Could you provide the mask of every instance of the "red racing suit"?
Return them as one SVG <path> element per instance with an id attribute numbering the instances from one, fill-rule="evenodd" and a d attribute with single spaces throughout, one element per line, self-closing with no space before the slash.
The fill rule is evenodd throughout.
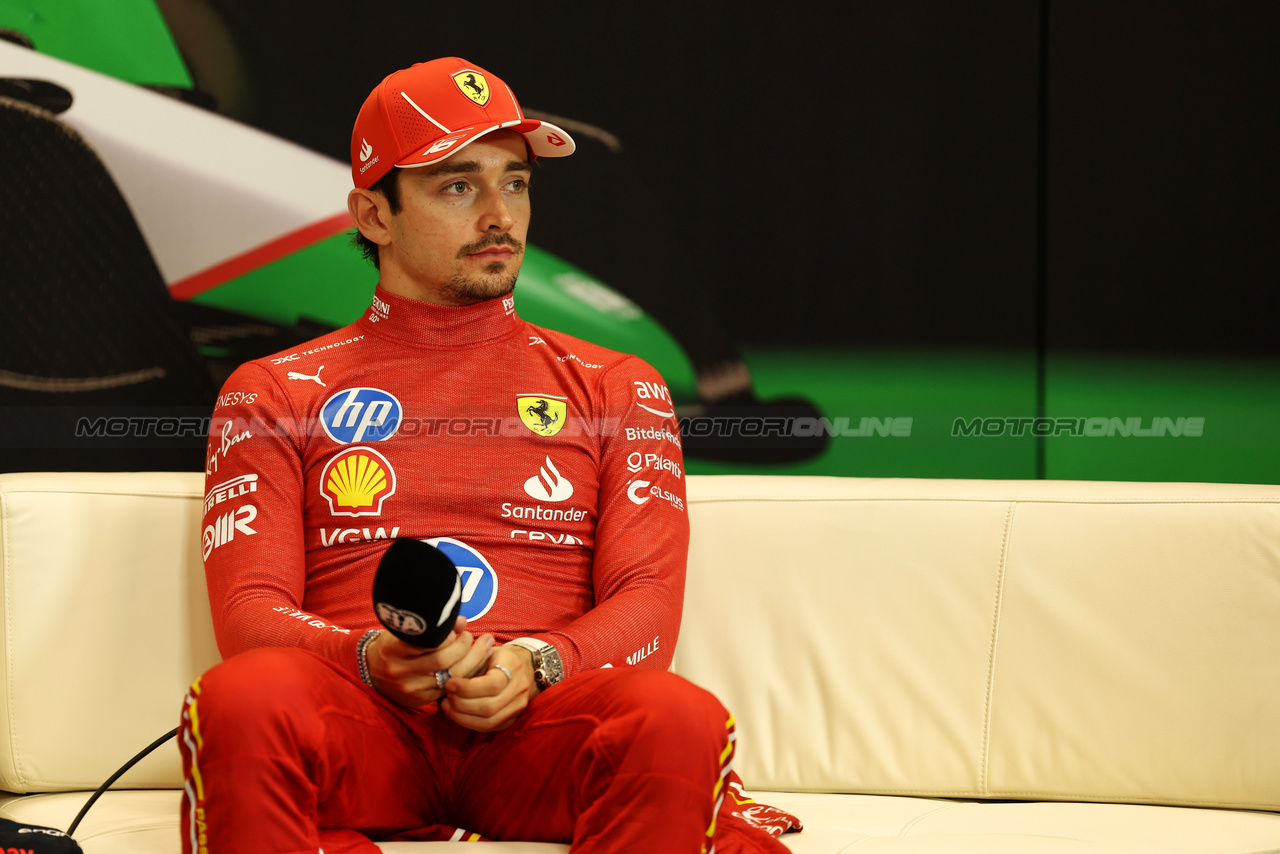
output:
<path id="1" fill-rule="evenodd" d="M 206 470 L 203 547 L 216 638 L 224 658 L 261 645 L 308 648 L 356 674 L 356 641 L 377 625 L 369 595 L 377 563 L 390 538 L 411 537 L 434 541 L 458 564 L 464 584 L 462 612 L 474 633 L 492 632 L 499 641 L 531 635 L 556 646 L 567 676 L 619 660 L 664 669 L 670 664 L 680 622 L 688 537 L 680 441 L 670 395 L 660 376 L 646 362 L 519 320 L 510 297 L 464 307 L 441 307 L 379 291 L 360 321 L 290 352 L 244 364 L 228 379 L 215 407 Z"/>
<path id="2" fill-rule="evenodd" d="M 575 852 L 655 851 L 786 852 L 772 836 L 799 822 L 775 810 L 772 824 L 754 818 L 732 772 L 733 720 L 713 696 L 669 672 L 682 606 L 688 533 L 680 441 L 670 394 L 659 375 L 643 361 L 520 321 L 510 297 L 454 309 L 402 298 L 378 289 L 369 310 L 357 323 L 296 349 L 243 365 L 228 379 L 214 411 L 207 462 L 202 541 L 215 632 L 224 661 L 191 686 L 180 736 L 187 781 L 182 818 L 184 851 L 377 852 L 370 838 L 574 840 Z M 390 539 L 427 538 L 453 559 L 463 578 L 462 612 L 474 633 L 491 632 L 500 642 L 527 635 L 553 643 L 563 659 L 566 681 L 538 695 L 509 730 L 483 735 L 456 725 L 434 707 L 400 708 L 359 681 L 356 643 L 376 623 L 371 593 L 375 568 Z"/>

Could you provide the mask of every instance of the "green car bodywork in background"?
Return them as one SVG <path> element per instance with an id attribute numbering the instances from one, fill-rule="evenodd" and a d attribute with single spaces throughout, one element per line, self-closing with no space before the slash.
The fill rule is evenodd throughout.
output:
<path id="1" fill-rule="evenodd" d="M 0 26 L 30 37 L 38 51 L 128 82 L 184 90 L 194 85 L 155 0 L 0 0 Z M 682 403 L 696 398 L 691 364 L 674 338 L 633 301 L 565 261 L 529 245 L 516 290 L 518 311 L 525 320 L 645 358 L 663 375 L 674 398 Z M 292 327 L 301 317 L 337 328 L 355 321 L 366 308 L 378 274 L 350 243 L 349 233 L 336 234 L 193 296 L 189 301 Z"/>

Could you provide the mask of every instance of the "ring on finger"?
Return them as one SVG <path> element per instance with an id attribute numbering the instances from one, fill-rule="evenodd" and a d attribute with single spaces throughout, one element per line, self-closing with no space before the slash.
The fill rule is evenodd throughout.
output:
<path id="1" fill-rule="evenodd" d="M 506 675 L 509 684 L 512 681 L 513 677 L 512 673 L 504 666 L 496 663 L 491 666 L 495 669 L 499 669 Z"/>
<path id="2" fill-rule="evenodd" d="M 441 691 L 445 690 L 445 684 L 452 674 L 448 668 L 443 670 L 434 671 L 434 676 L 436 680 L 437 686 Z"/>

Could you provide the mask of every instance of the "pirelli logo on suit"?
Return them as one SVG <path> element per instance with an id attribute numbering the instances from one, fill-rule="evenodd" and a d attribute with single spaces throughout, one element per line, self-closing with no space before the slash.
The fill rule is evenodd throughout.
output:
<path id="1" fill-rule="evenodd" d="M 210 488 L 206 494 L 204 502 L 204 513 L 206 514 L 216 505 L 257 491 L 258 483 L 258 474 L 248 474 L 236 477 Z"/>

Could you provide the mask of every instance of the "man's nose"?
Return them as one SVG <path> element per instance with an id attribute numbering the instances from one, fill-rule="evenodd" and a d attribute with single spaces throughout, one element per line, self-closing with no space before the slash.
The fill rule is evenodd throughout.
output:
<path id="1" fill-rule="evenodd" d="M 509 230 L 514 222 L 507 201 L 501 192 L 496 190 L 491 190 L 486 193 L 485 201 L 481 218 L 480 227 L 482 231 L 497 231 L 501 232 Z"/>

